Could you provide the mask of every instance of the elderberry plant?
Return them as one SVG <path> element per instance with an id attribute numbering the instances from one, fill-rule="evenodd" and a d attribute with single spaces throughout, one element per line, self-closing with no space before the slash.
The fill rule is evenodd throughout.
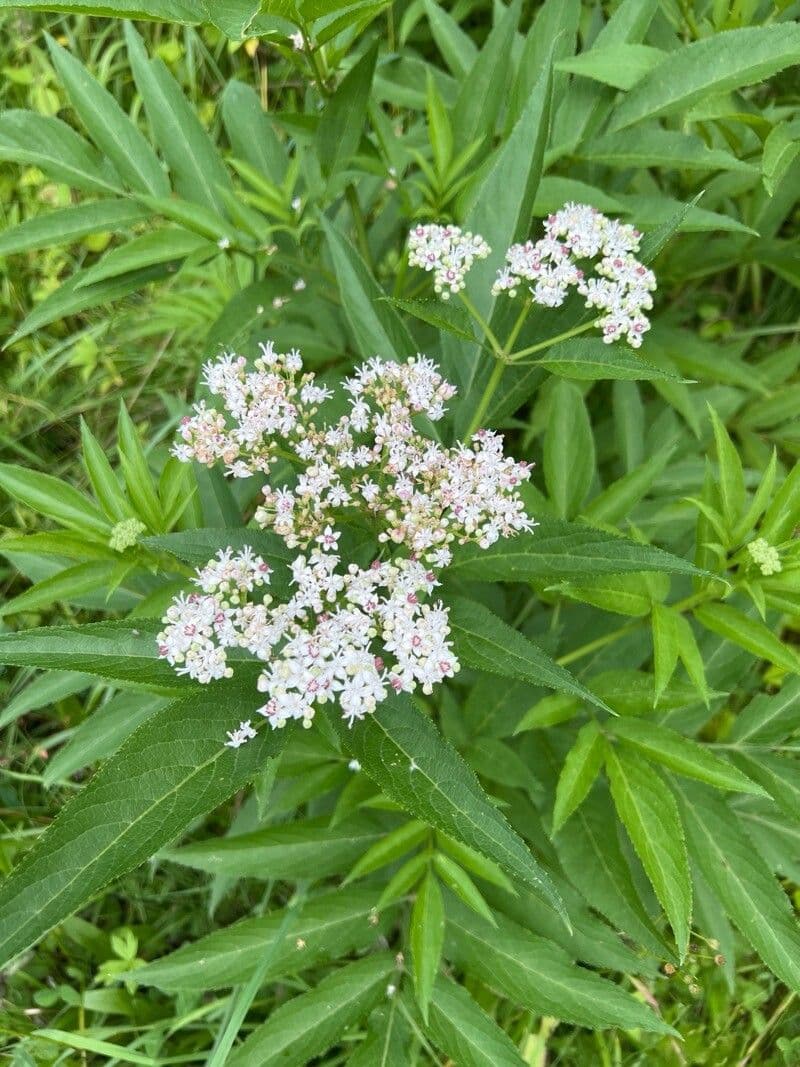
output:
<path id="1" fill-rule="evenodd" d="M 81 467 L 62 478 L 19 462 L 25 440 L 0 470 L 10 516 L 0 546 L 8 564 L 0 653 L 10 700 L 1 718 L 27 759 L 4 770 L 4 811 L 20 812 L 4 858 L 14 865 L 0 888 L 0 961 L 9 962 L 12 1062 L 57 1063 L 60 1048 L 119 1060 L 249 1065 L 520 1064 L 542 1061 L 757 1062 L 800 991 L 797 885 L 800 581 L 797 346 L 794 247 L 799 158 L 793 93 L 760 81 L 795 63 L 800 43 L 790 4 L 748 26 L 762 6 L 546 3 L 411 4 L 181 3 L 137 6 L 136 14 L 181 18 L 189 54 L 241 65 L 219 96 L 219 122 L 194 113 L 159 28 L 120 26 L 120 41 L 78 59 L 85 33 L 46 39 L 62 112 L 0 114 L 0 156 L 43 178 L 42 212 L 0 235 L 3 256 L 78 243 L 10 340 L 24 387 L 51 358 L 68 374 L 91 340 L 113 366 L 142 351 L 142 378 L 124 384 L 117 428 L 106 424 L 107 401 L 86 387 L 86 425 L 60 404 L 58 435 L 80 434 Z M 771 1010 L 753 1046 L 738 1048 L 715 1012 L 740 1010 L 735 967 Z M 93 981 L 75 991 L 67 945 L 88 958 Z M 37 1011 L 18 1004 L 23 974 Z"/>

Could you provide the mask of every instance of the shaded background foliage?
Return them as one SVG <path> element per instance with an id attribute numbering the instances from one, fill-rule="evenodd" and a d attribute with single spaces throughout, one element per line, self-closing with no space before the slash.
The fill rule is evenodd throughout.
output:
<path id="1" fill-rule="evenodd" d="M 255 776 L 262 750 L 225 774 L 213 815 L 188 810 L 185 841 L 107 886 L 115 868 L 81 874 L 83 907 L 9 967 L 5 990 L 11 1062 L 105 1062 L 119 1045 L 138 1063 L 182 1055 L 210 1063 L 243 1018 L 251 1041 L 230 1062 L 272 1062 L 257 1042 L 290 1037 L 289 1063 L 489 1062 L 796 1063 L 798 812 L 796 676 L 797 364 L 798 40 L 795 5 L 759 3 L 352 4 L 218 4 L 189 1 L 150 5 L 153 21 L 121 22 L 149 5 L 119 4 L 116 20 L 36 12 L 38 5 L 7 5 L 0 133 L 4 330 L 3 459 L 86 489 L 96 504 L 5 468 L 4 620 L 9 634 L 46 624 L 156 613 L 216 542 L 191 543 L 195 527 L 239 527 L 253 494 L 166 464 L 168 441 L 194 390 L 200 363 L 222 347 L 270 336 L 331 377 L 376 351 L 428 351 L 461 387 L 457 427 L 474 416 L 492 364 L 465 312 L 420 302 L 430 288 L 403 265 L 404 236 L 412 220 L 452 218 L 485 232 L 497 254 L 475 278 L 485 289 L 504 245 L 570 198 L 628 218 L 647 232 L 659 280 L 655 324 L 638 359 L 591 342 L 546 350 L 538 365 L 510 373 L 487 413 L 509 436 L 509 451 L 538 462 L 529 504 L 544 524 L 533 555 L 509 562 L 460 558 L 454 584 L 558 658 L 621 719 L 602 724 L 618 741 L 588 800 L 568 819 L 604 762 L 594 716 L 580 694 L 547 694 L 524 675 L 500 687 L 478 655 L 433 708 L 438 724 L 554 879 L 574 925 L 569 936 L 539 898 L 479 855 L 385 786 L 383 799 L 330 735 L 294 737 L 278 764 Z M 117 688 L 119 667 L 66 672 L 78 649 L 8 652 L 8 662 L 58 669 L 5 671 L 2 864 L 18 864 L 67 800 L 146 766 L 147 747 L 114 752 L 139 725 L 144 745 L 166 697 Z M 546 520 L 582 522 L 665 548 L 736 586 L 730 599 L 722 582 L 603 560 L 603 543 L 581 571 L 573 528 L 548 550 Z M 670 776 L 656 791 L 665 850 L 686 832 L 694 889 L 693 924 L 642 852 L 656 825 L 631 813 L 658 765 Z M 420 1009 L 387 950 L 335 969 L 384 937 L 425 987 L 434 980 L 442 885 L 473 906 L 446 899 L 445 967 Z M 119 557 L 104 544 L 114 522 L 135 513 L 157 539 Z M 578 321 L 573 309 L 531 316 L 518 344 L 530 347 Z M 782 546 L 783 572 L 764 578 L 742 547 L 757 532 Z M 178 710 L 173 730 L 199 753 L 224 729 L 213 701 L 205 732 Z M 548 981 L 586 982 L 586 1002 L 548 999 Z M 638 1006 L 652 1004 L 684 1040 L 648 1031 Z M 296 51 L 286 36 L 299 27 L 323 50 Z M 373 911 L 396 873 L 397 906 Z M 300 919 L 284 909 L 312 872 L 318 885 L 300 888 Z M 63 524 L 59 542 L 18 539 Z M 724 799 L 683 775 L 736 790 Z M 20 931 L 7 891 L 8 941 Z M 354 866 L 365 882 L 334 888 Z M 358 756 L 369 772 L 369 733 Z M 476 918 L 489 904 L 498 927 Z M 408 824 L 397 802 L 423 821 Z M 325 1005 L 355 1005 L 329 1017 Z M 197 970 L 212 951 L 212 974 Z"/>

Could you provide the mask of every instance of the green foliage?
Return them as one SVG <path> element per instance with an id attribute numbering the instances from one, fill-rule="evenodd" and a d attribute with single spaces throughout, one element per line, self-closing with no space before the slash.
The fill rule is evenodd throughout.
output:
<path id="1" fill-rule="evenodd" d="M 79 1062 L 381 1065 L 663 1062 L 792 1064 L 798 1058 L 800 737 L 800 479 L 797 227 L 800 132 L 794 77 L 800 40 L 797 4 L 580 3 L 183 0 L 60 3 L 0 2 L 0 21 L 22 57 L 7 66 L 0 125 L 4 218 L 0 241 L 8 386 L 3 392 L 1 661 L 4 666 L 0 956 L 8 967 L 3 1052 L 14 1066 Z M 261 484 L 178 462 L 169 449 L 205 360 L 233 348 L 251 359 L 269 338 L 335 385 L 361 359 L 429 354 L 459 390 L 444 421 L 419 428 L 453 445 L 485 425 L 505 433 L 507 452 L 535 466 L 522 495 L 537 528 L 485 547 L 457 543 L 436 595 L 447 608 L 460 672 L 431 692 L 392 696 L 350 727 L 330 705 L 309 730 L 271 730 L 256 717 L 258 663 L 236 650 L 236 677 L 200 687 L 158 657 L 159 618 L 215 551 L 249 545 L 269 561 L 275 601 L 291 597 L 293 549 L 252 522 Z M 643 230 L 642 256 L 659 278 L 643 348 L 603 344 L 578 301 L 553 310 L 490 292 L 507 246 L 538 236 L 541 220 L 568 200 L 586 202 Z M 485 237 L 492 249 L 447 303 L 431 299 L 430 278 L 407 267 L 406 235 L 420 221 L 450 221 Z M 342 540 L 345 559 L 364 564 L 387 549 L 366 512 Z M 251 718 L 258 736 L 241 750 L 224 747 L 225 731 Z"/>

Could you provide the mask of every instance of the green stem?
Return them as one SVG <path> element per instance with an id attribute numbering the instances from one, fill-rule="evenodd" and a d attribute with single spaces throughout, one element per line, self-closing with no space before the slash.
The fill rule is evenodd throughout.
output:
<path id="1" fill-rule="evenodd" d="M 464 436 L 464 440 L 469 440 L 480 426 L 502 377 L 506 363 L 497 357 L 491 374 L 469 426 Z"/>
<path id="2" fill-rule="evenodd" d="M 344 192 L 354 220 L 359 248 L 362 256 L 371 273 L 374 272 L 364 217 L 354 184 L 348 184 Z"/>
<path id="3" fill-rule="evenodd" d="M 478 323 L 483 331 L 486 338 L 490 343 L 494 354 L 496 358 L 504 360 L 506 358 L 503 347 L 492 330 L 489 324 L 481 314 L 463 290 L 459 294 L 460 299 L 468 311 Z"/>
<path id="4" fill-rule="evenodd" d="M 548 348 L 562 341 L 585 332 L 596 325 L 597 320 L 595 319 L 566 331 L 560 334 L 535 344 L 517 352 L 511 354 L 507 357 L 509 362 L 515 363 L 523 357 Z"/>

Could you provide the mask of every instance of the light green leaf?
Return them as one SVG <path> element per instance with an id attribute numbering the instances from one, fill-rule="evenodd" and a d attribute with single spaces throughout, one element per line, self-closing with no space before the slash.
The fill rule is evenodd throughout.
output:
<path id="1" fill-rule="evenodd" d="M 579 75 L 619 89 L 629 90 L 663 61 L 665 53 L 659 49 L 640 44 L 618 43 L 604 47 L 593 47 L 587 52 L 559 61 L 555 69 Z"/>
<path id="2" fill-rule="evenodd" d="M 88 286 L 155 265 L 170 264 L 196 253 L 203 252 L 212 255 L 218 251 L 213 243 L 198 235 L 175 227 L 166 227 L 139 236 L 107 252 L 97 264 L 81 272 L 75 288 L 79 292 Z"/>
<path id="3" fill-rule="evenodd" d="M 229 37 L 234 40 L 239 40 L 243 38 L 261 7 L 259 0 L 212 0 L 207 5 L 211 21 Z"/>
<path id="4" fill-rule="evenodd" d="M 34 584 L 15 597 L 9 599 L 0 606 L 0 618 L 10 614 L 40 610 L 60 602 L 72 603 L 89 593 L 99 590 L 105 592 L 118 565 L 115 561 L 90 561 L 66 568 Z"/>
<path id="5" fill-rule="evenodd" d="M 733 758 L 746 774 L 760 785 L 786 817 L 796 823 L 800 823 L 800 769 L 797 762 L 792 756 L 758 752 L 739 751 L 733 754 Z"/>
<path id="6" fill-rule="evenodd" d="M 773 196 L 777 187 L 800 152 L 800 127 L 796 121 L 778 123 L 770 132 L 764 143 L 762 159 L 762 175 L 764 186 L 770 196 Z"/>
<path id="7" fill-rule="evenodd" d="M 606 754 L 606 766 L 615 807 L 675 934 L 679 955 L 682 959 L 687 949 L 691 923 L 692 889 L 682 823 L 674 796 L 655 770 L 637 757 L 608 746 Z"/>
<path id="8" fill-rule="evenodd" d="M 791 673 L 800 673 L 800 656 L 789 646 L 781 641 L 765 623 L 746 615 L 741 611 L 727 604 L 714 603 L 699 606 L 694 609 L 694 615 L 703 626 L 747 650 L 757 657 L 762 658 Z"/>
<path id="9" fill-rule="evenodd" d="M 221 109 L 223 121 L 235 156 L 245 161 L 276 184 L 280 184 L 285 177 L 287 166 L 286 152 L 275 132 L 269 117 L 263 110 L 260 99 L 253 88 L 232 78 L 226 85 L 221 98 Z"/>
<path id="10" fill-rule="evenodd" d="M 326 105 L 318 126 L 315 141 L 321 169 L 328 178 L 350 164 L 357 150 L 364 129 L 369 95 L 377 57 L 377 44 L 373 44 L 350 70 Z"/>
<path id="11" fill-rule="evenodd" d="M 386 294 L 371 275 L 366 265 L 347 239 L 323 216 L 321 220 L 334 266 L 344 310 L 359 351 L 363 357 L 370 358 L 379 353 L 387 358 L 392 356 L 404 360 L 417 351 L 417 347 L 402 321 L 385 298 Z"/>
<path id="12" fill-rule="evenodd" d="M 357 815 L 330 828 L 325 818 L 286 823 L 228 837 L 197 841 L 177 849 L 167 850 L 162 853 L 164 859 L 213 874 L 227 874 L 234 871 L 237 877 L 250 877 L 265 880 L 276 878 L 290 880 L 305 878 L 315 879 L 346 872 L 364 852 L 383 839 L 387 827 L 368 815 Z"/>
<path id="13" fill-rule="evenodd" d="M 654 660 L 655 701 L 656 705 L 669 682 L 677 666 L 679 650 L 678 646 L 677 615 L 672 609 L 654 600 L 651 610 L 652 614 L 651 620 Z"/>
<path id="14" fill-rule="evenodd" d="M 423 823 L 416 820 L 410 820 L 388 833 L 382 834 L 379 840 L 362 854 L 344 882 L 350 882 L 394 861 L 418 845 L 430 835 L 429 828 Z"/>
<path id="15" fill-rule="evenodd" d="M 692 859 L 729 916 L 770 969 L 793 990 L 800 992 L 800 930 L 788 897 L 775 880 L 737 818 L 722 798 L 701 787 L 681 783 L 678 790 L 688 842 Z"/>
<path id="16" fill-rule="evenodd" d="M 12 696 L 0 714 L 0 730 L 30 711 L 46 707 L 64 698 L 80 692 L 88 687 L 92 681 L 91 676 L 53 670 L 49 670 L 36 677 Z"/>
<path id="17" fill-rule="evenodd" d="M 451 1060 L 463 1067 L 524 1067 L 524 1063 L 517 1048 L 506 1033 L 475 1001 L 464 987 L 443 976 L 438 976 L 433 989 L 426 1031 L 437 1047 L 441 1048 Z"/>
<path id="18" fill-rule="evenodd" d="M 249 918 L 215 931 L 136 970 L 137 983 L 171 992 L 181 990 L 197 992 L 239 984 L 252 976 L 266 952 L 274 952 L 264 981 L 316 966 L 320 963 L 375 944 L 386 925 L 384 918 L 375 926 L 369 920 L 375 913 L 375 888 L 361 889 L 351 887 L 345 894 L 338 889 L 309 898 L 298 915 L 292 916 L 289 926 L 285 927 L 286 910 L 281 909 L 260 917 Z M 306 944 L 304 949 L 297 949 L 297 938 Z"/>
<path id="19" fill-rule="evenodd" d="M 569 817 L 582 803 L 592 786 L 603 764 L 606 744 L 601 730 L 595 720 L 590 720 L 579 731 L 574 745 L 567 754 L 557 785 L 552 821 L 552 832 L 556 834 Z"/>
<path id="20" fill-rule="evenodd" d="M 47 34 L 47 44 L 54 67 L 66 89 L 73 107 L 100 151 L 110 160 L 121 177 L 132 189 L 156 196 L 168 196 L 170 191 L 168 179 L 156 155 L 145 138 L 109 92 L 93 77 L 84 66 Z"/>
<path id="21" fill-rule="evenodd" d="M 704 782 L 716 788 L 764 796 L 764 791 L 735 767 L 715 755 L 704 746 L 656 722 L 632 717 L 621 717 L 608 724 L 611 730 L 624 744 L 651 760 L 659 763 L 677 773 Z"/>
<path id="22" fill-rule="evenodd" d="M 113 303 L 143 288 L 150 283 L 165 277 L 170 273 L 165 265 L 157 265 L 137 271 L 84 288 L 80 288 L 82 272 L 78 271 L 32 310 L 11 337 L 6 340 L 4 347 L 9 346 L 55 321 L 80 313 L 99 305 Z"/>
<path id="23" fill-rule="evenodd" d="M 7 229 L 0 236 L 0 257 L 57 245 L 66 245 L 83 237 L 107 231 L 116 232 L 149 218 L 149 212 L 135 203 L 118 198 L 76 205 L 40 214 Z"/>
<path id="24" fill-rule="evenodd" d="M 724 516 L 729 529 L 733 527 L 743 510 L 746 499 L 742 462 L 728 432 L 714 410 L 709 406 L 709 413 L 711 418 L 715 439 L 719 477 L 717 482 Z"/>
<path id="25" fill-rule="evenodd" d="M 614 110 L 610 130 L 618 130 L 649 117 L 683 111 L 712 94 L 718 95 L 759 82 L 796 62 L 800 46 L 800 26 L 788 22 L 781 25 L 750 27 L 717 33 L 666 55 L 662 62 L 641 81 Z"/>
<path id="26" fill-rule="evenodd" d="M 442 896 L 436 877 L 429 870 L 418 889 L 411 915 L 409 933 L 412 957 L 412 969 L 416 998 L 426 1024 L 428 1020 L 428 1008 L 434 984 L 439 968 L 444 937 L 445 920 Z"/>
<path id="27" fill-rule="evenodd" d="M 12 498 L 27 507 L 67 528 L 74 529 L 107 540 L 111 530 L 108 520 L 89 498 L 68 484 L 54 477 L 11 464 L 0 464 L 0 488 Z"/>
<path id="28" fill-rule="evenodd" d="M 166 699 L 149 693 L 121 692 L 94 711 L 77 726 L 66 744 L 57 750 L 48 761 L 43 774 L 43 783 L 48 787 L 61 780 L 66 779 L 75 772 L 113 754 L 127 738 L 145 721 L 165 706 Z M 90 677 L 70 674 L 70 678 Z"/>
<path id="29" fill-rule="evenodd" d="M 145 452 L 140 439 L 138 431 L 126 409 L 123 399 L 120 403 L 117 428 L 118 434 L 118 453 L 128 495 L 138 514 L 152 530 L 161 530 L 163 518 L 160 504 Z"/>
<path id="30" fill-rule="evenodd" d="M 64 14 L 78 14 L 130 19 L 140 19 L 194 25 L 206 20 L 209 15 L 202 0 L 0 0 L 0 9 L 19 8 L 29 10 L 58 12 Z"/>
<path id="31" fill-rule="evenodd" d="M 67 917 L 110 881 L 131 870 L 244 785 L 263 767 L 266 759 L 279 753 L 284 734 L 263 729 L 255 740 L 237 751 L 224 747 L 225 732 L 237 714 L 235 706 L 210 693 L 173 703 L 136 730 L 116 756 L 101 767 L 86 787 L 66 807 L 0 887 L 0 958 L 4 963 L 40 937 L 56 923 Z"/>
<path id="32" fill-rule="evenodd" d="M 273 1011 L 267 1022 L 256 1028 L 227 1060 L 230 1067 L 303 1067 L 336 1043 L 341 1033 L 367 1015 L 386 995 L 386 987 L 396 966 L 393 955 L 389 952 L 372 955 L 338 969 L 320 981 L 316 988 L 294 997 Z"/>
<path id="33" fill-rule="evenodd" d="M 51 178 L 77 189 L 93 192 L 121 194 L 120 178 L 94 148 L 65 123 L 54 117 L 40 115 L 32 111 L 8 110 L 0 114 L 0 161 L 8 161 L 38 167 Z"/>
<path id="34" fill-rule="evenodd" d="M 129 21 L 124 28 L 130 62 L 137 87 L 144 101 L 148 119 L 156 142 L 168 163 L 173 174 L 176 191 L 182 196 L 219 214 L 223 214 L 223 202 L 218 189 L 232 189 L 230 178 L 214 145 L 185 96 L 163 62 L 159 58 L 149 59 L 141 38 Z"/>
<path id="35" fill-rule="evenodd" d="M 476 141 L 491 138 L 506 94 L 506 88 L 512 65 L 507 61 L 519 20 L 521 9 L 521 0 L 513 0 L 507 8 L 501 7 L 495 9 L 495 23 L 477 57 L 470 68 L 469 75 L 463 79 L 452 117 L 456 148 L 460 151 Z"/>
<path id="36" fill-rule="evenodd" d="M 448 572 L 470 581 L 525 581 L 583 577 L 587 575 L 657 572 L 692 575 L 699 573 L 694 564 L 655 547 L 641 544 L 583 524 L 543 518 L 532 532 L 499 541 L 485 550 L 473 545 L 457 546 Z"/>
<path id="37" fill-rule="evenodd" d="M 338 714 L 334 715 L 333 722 L 346 749 L 358 759 L 363 769 L 380 787 L 383 793 L 415 817 L 448 834 L 498 863 L 507 872 L 543 894 L 563 913 L 563 906 L 548 876 L 483 791 L 474 773 L 428 718 L 421 714 L 406 697 L 392 696 L 381 704 L 379 713 L 369 716 L 350 730 Z"/>
<path id="38" fill-rule="evenodd" d="M 451 596 L 446 599 L 450 609 L 450 621 L 456 653 L 465 665 L 507 678 L 514 678 L 575 696 L 606 710 L 610 710 L 565 669 L 557 664 L 542 650 L 479 603 L 465 598 Z"/>
<path id="39" fill-rule="evenodd" d="M 634 131 L 606 134 L 591 140 L 577 149 L 577 155 L 581 158 L 613 167 L 626 168 L 661 167 L 671 169 L 712 171 L 716 170 L 753 172 L 754 166 L 722 149 L 709 147 L 700 137 L 662 128 L 656 125 Z"/>
<path id="40" fill-rule="evenodd" d="M 574 965 L 563 950 L 551 942 L 536 936 L 499 914 L 496 928 L 457 902 L 448 902 L 446 944 L 457 961 L 480 977 L 481 981 L 538 1015 L 552 1015 L 569 1023 L 599 1029 L 610 1027 L 637 1027 L 657 1033 L 673 1033 L 672 1029 L 648 1008 L 616 986 L 591 971 Z"/>
<path id="41" fill-rule="evenodd" d="M 728 738 L 729 742 L 736 745 L 751 744 L 772 744 L 780 742 L 800 726 L 800 679 L 790 677 L 785 680 L 779 692 L 775 695 L 757 694 L 736 717 Z"/>
<path id="42" fill-rule="evenodd" d="M 564 824 L 555 838 L 555 846 L 560 861 L 573 884 L 592 907 L 610 920 L 614 927 L 661 959 L 672 957 L 671 951 L 657 932 L 636 890 L 629 865 L 618 841 L 614 810 L 607 792 L 596 786 L 587 802 L 578 807 L 571 818 Z"/>
<path id="43" fill-rule="evenodd" d="M 435 0 L 424 0 L 425 13 L 429 23 L 432 37 L 453 75 L 460 80 L 464 79 L 476 60 L 479 51 L 471 38 L 459 25 L 451 15 Z"/>
<path id="44" fill-rule="evenodd" d="M 543 443 L 543 470 L 549 496 L 559 517 L 572 518 L 578 513 L 595 475 L 595 453 L 593 433 L 587 410 L 579 388 L 565 381 L 559 381 L 552 390 L 550 412 Z"/>

